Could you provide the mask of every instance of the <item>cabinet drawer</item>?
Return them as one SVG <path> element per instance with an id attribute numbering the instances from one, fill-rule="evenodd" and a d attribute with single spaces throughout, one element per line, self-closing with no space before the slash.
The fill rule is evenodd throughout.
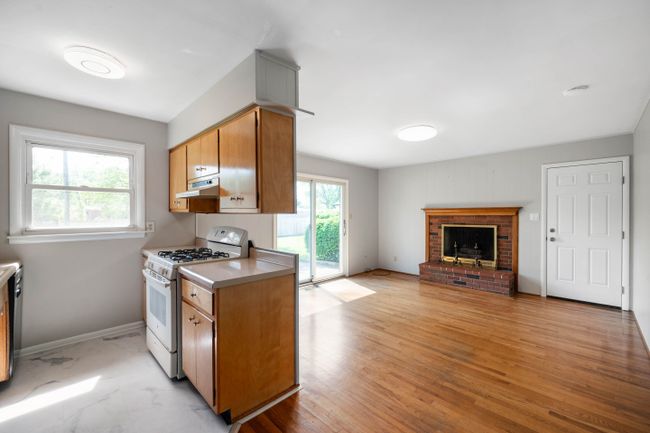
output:
<path id="1" fill-rule="evenodd" d="M 188 302 L 204 311 L 210 315 L 214 315 L 214 294 L 207 290 L 185 279 L 182 279 L 182 298 Z"/>

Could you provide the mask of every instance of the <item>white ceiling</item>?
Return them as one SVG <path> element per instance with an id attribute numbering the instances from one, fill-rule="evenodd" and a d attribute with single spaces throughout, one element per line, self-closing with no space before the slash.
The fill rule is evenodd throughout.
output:
<path id="1" fill-rule="evenodd" d="M 56 1 L 0 0 L 0 87 L 16 90 L 167 122 L 258 47 L 300 64 L 301 107 L 317 112 L 314 118 L 299 121 L 298 151 L 373 167 L 398 166 L 632 132 L 650 95 L 650 2 L 646 0 L 525 0 L 405 1 L 375 0 L 335 1 L 298 0 L 234 1 L 196 0 L 60 0 Z M 127 65 L 127 78 L 115 82 L 83 74 L 64 63 L 61 50 L 68 45 L 88 45 L 111 53 Z M 423 143 L 400 142 L 394 134 L 401 126 L 429 122 L 439 130 L 438 137 Z M 593 88 L 581 97 L 562 97 L 563 89 L 586 83 Z"/>

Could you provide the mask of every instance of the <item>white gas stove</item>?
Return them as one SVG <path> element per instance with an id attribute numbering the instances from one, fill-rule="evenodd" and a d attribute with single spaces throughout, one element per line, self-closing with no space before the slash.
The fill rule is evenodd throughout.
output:
<path id="1" fill-rule="evenodd" d="M 177 269 L 184 264 L 194 264 L 248 257 L 248 235 L 246 230 L 224 226 L 217 226 L 210 230 L 206 239 L 208 245 L 204 247 L 188 246 L 143 250 L 143 254 L 147 257 L 143 271 L 146 282 L 147 329 L 146 338 L 148 348 L 171 379 L 183 377 L 180 346 L 181 340 L 180 320 L 181 300 L 181 291 L 177 284 Z"/>

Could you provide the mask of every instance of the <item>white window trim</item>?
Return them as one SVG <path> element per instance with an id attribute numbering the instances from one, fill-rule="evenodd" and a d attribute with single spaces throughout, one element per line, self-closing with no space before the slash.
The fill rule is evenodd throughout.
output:
<path id="1" fill-rule="evenodd" d="M 146 233 L 145 228 L 145 148 L 143 144 L 80 135 L 15 125 L 9 125 L 10 139 L 10 227 L 8 241 L 13 244 L 77 241 L 144 237 Z M 97 152 L 121 153 L 132 157 L 131 174 L 134 190 L 132 208 L 133 227 L 110 229 L 112 228 L 51 230 L 26 231 L 26 216 L 27 164 L 30 160 L 26 150 L 30 149 L 31 143 L 70 147 Z"/>

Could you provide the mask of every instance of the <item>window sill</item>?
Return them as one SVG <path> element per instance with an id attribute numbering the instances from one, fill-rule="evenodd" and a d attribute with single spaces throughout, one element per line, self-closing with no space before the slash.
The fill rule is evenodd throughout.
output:
<path id="1" fill-rule="evenodd" d="M 9 244 L 32 244 L 43 243 L 66 242 L 87 241 L 106 240 L 140 238 L 144 238 L 148 232 L 144 231 L 120 231 L 116 232 L 102 232 L 80 233 L 50 234 L 19 235 L 15 236 L 8 236 Z"/>

